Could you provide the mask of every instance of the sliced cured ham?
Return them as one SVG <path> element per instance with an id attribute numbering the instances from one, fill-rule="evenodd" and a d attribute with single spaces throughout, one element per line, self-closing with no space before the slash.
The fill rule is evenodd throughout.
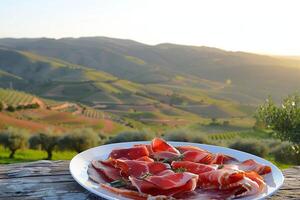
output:
<path id="1" fill-rule="evenodd" d="M 102 184 L 104 183 L 100 184 L 102 188 L 103 188 L 109 191 L 122 196 L 135 200 L 147 200 L 149 196 L 149 195 L 137 192 L 132 190 L 116 188 L 111 186 L 107 184 Z"/>
<path id="2" fill-rule="evenodd" d="M 166 151 L 162 151 L 160 152 L 156 152 L 152 154 L 152 156 L 155 160 L 160 161 L 164 161 L 168 162 L 168 161 L 170 162 L 174 160 L 181 159 L 181 155 L 178 154 L 173 152 Z"/>
<path id="3" fill-rule="evenodd" d="M 150 144 L 137 144 L 130 148 L 116 149 L 111 152 L 107 160 L 92 161 L 88 169 L 88 173 L 90 178 L 101 185 L 105 189 L 122 196 L 132 199 L 140 200 L 149 199 L 223 199 L 242 198 L 247 196 L 265 192 L 267 187 L 263 177 L 261 176 L 271 172 L 271 167 L 258 163 L 252 159 L 241 162 L 230 156 L 220 153 L 213 153 L 197 147 L 189 146 L 183 146 L 175 147 L 160 138 L 154 138 Z"/>
<path id="4" fill-rule="evenodd" d="M 115 168 L 112 164 L 110 160 L 106 161 L 99 161 L 95 160 L 91 162 L 93 168 L 100 174 L 102 178 L 109 182 L 121 179 L 122 177 L 120 173 L 120 169 Z"/>
<path id="5" fill-rule="evenodd" d="M 214 158 L 213 154 L 205 151 L 187 151 L 182 154 L 182 159 L 180 160 L 185 161 L 195 162 L 197 163 L 210 164 L 212 162 Z"/>
<path id="6" fill-rule="evenodd" d="M 190 172 L 199 175 L 199 174 L 215 170 L 218 168 L 218 165 L 208 165 L 197 163 L 192 162 L 188 161 L 173 161 L 171 165 L 172 169 L 176 170 L 180 170 Z"/>
<path id="7" fill-rule="evenodd" d="M 225 164 L 233 162 L 237 162 L 238 161 L 234 158 L 227 155 L 220 153 L 216 153 L 218 154 L 214 154 L 214 158 L 213 159 L 209 164 Z"/>
<path id="8" fill-rule="evenodd" d="M 121 158 L 132 159 L 137 159 L 145 156 L 149 156 L 149 152 L 146 146 L 135 146 L 135 147 L 120 149 L 116 149 L 111 152 L 109 156 L 110 158 L 115 159 Z"/>
<path id="9" fill-rule="evenodd" d="M 151 145 L 152 144 L 135 144 L 134 147 L 137 147 L 142 146 L 146 147 L 149 153 L 149 155 L 152 155 L 153 151 Z"/>
<path id="10" fill-rule="evenodd" d="M 268 166 L 258 163 L 255 161 L 251 159 L 247 160 L 242 162 L 243 163 L 238 164 L 238 168 L 241 170 L 246 171 L 254 171 L 258 173 L 260 175 L 262 175 L 267 174 L 271 172 L 271 168 Z"/>
<path id="11" fill-rule="evenodd" d="M 151 145 L 153 152 L 160 152 L 165 151 L 175 153 L 179 155 L 180 153 L 176 148 L 169 144 L 165 141 L 162 139 L 158 138 L 154 138 L 151 143 Z"/>
<path id="12" fill-rule="evenodd" d="M 147 175 L 155 175 L 165 170 L 170 169 L 170 165 L 160 162 L 149 162 L 145 161 L 129 160 L 116 159 L 115 162 L 115 167 L 119 169 L 121 172 L 123 174 L 128 177 L 128 176 L 137 177 L 141 177 Z"/>
<path id="13" fill-rule="evenodd" d="M 183 153 L 187 151 L 194 151 L 207 152 L 207 151 L 198 147 L 192 146 L 179 146 L 175 148 L 178 149 L 180 153 Z"/>
<path id="14" fill-rule="evenodd" d="M 155 161 L 151 158 L 147 156 L 142 156 L 144 157 L 141 157 L 135 160 L 139 161 L 152 162 L 153 162 Z"/>
<path id="15" fill-rule="evenodd" d="M 235 170 L 223 168 L 221 169 L 213 170 L 203 173 L 198 174 L 199 176 L 198 184 L 201 188 L 220 189 L 230 189 L 236 187 L 239 182 L 240 181 L 244 179 L 245 175 L 246 174 L 242 171 Z"/>
<path id="16" fill-rule="evenodd" d="M 165 172 L 159 175 L 155 176 L 150 176 L 143 179 L 139 179 L 134 177 L 129 177 L 130 180 L 133 186 L 135 186 L 139 192 L 154 195 L 161 195 L 172 196 L 181 192 L 187 192 L 192 191 L 196 188 L 198 177 L 197 175 L 190 173 L 186 172 L 180 173 L 175 173 L 171 170 L 167 170 L 167 172 Z"/>

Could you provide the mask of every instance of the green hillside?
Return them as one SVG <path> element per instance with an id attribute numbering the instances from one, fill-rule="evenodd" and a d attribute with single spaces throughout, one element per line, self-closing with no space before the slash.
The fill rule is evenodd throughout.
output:
<path id="1" fill-rule="evenodd" d="M 18 80 L 11 79 L 9 84 L 3 87 L 13 87 L 17 89 L 26 91 L 45 98 L 73 102 L 80 102 L 104 111 L 116 114 L 122 117 L 130 118 L 137 120 L 136 114 L 129 114 L 135 112 L 140 112 L 138 119 L 144 120 L 145 123 L 149 122 L 148 115 L 144 112 L 150 112 L 154 114 L 156 121 L 172 120 L 176 117 L 195 120 L 198 119 L 216 117 L 222 118 L 243 116 L 247 115 L 239 109 L 239 104 L 230 100 L 223 100 L 215 98 L 211 98 L 207 93 L 206 89 L 216 89 L 224 86 L 224 84 L 206 80 L 201 80 L 201 85 L 198 81 L 197 77 L 191 76 L 176 76 L 170 81 L 161 83 L 143 84 L 120 78 L 105 72 L 53 58 L 38 55 L 30 52 L 11 50 L 3 48 L 0 51 L 0 68 L 7 77 L 12 77 Z M 134 61 L 139 63 L 142 61 L 129 58 Z"/>
<path id="2" fill-rule="evenodd" d="M 9 48 L 16 48 L 20 50 L 32 52 L 37 54 L 60 59 L 72 63 L 107 72 L 119 78 L 142 84 L 160 84 L 162 83 L 171 85 L 175 84 L 179 85 L 183 84 L 189 87 L 203 88 L 207 94 L 213 98 L 232 100 L 244 104 L 256 104 L 271 95 L 277 100 L 286 95 L 298 90 L 300 69 L 300 63 L 299 59 L 284 57 L 274 57 L 241 52 L 231 52 L 215 48 L 179 45 L 171 44 L 147 45 L 130 40 L 125 40 L 102 37 L 81 37 L 83 38 L 41 39 L 1 39 L 0 44 Z M 182 77 L 184 81 L 179 81 L 178 77 Z M 217 85 L 222 85 L 222 87 L 214 87 Z"/>

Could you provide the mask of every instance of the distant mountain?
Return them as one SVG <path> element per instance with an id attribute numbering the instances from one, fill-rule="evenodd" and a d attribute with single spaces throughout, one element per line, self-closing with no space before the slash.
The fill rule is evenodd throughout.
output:
<path id="1" fill-rule="evenodd" d="M 29 92 L 42 97 L 60 100 L 83 103 L 96 108 L 101 108 L 108 112 L 114 113 L 135 119 L 149 120 L 146 118 L 151 116 L 151 120 L 164 119 L 170 117 L 175 118 L 182 117 L 186 118 L 209 117 L 220 117 L 245 116 L 247 112 L 242 111 L 239 104 L 226 100 L 220 100 L 207 96 L 201 89 L 216 88 L 222 88 L 223 85 L 213 81 L 203 80 L 175 75 L 168 81 L 149 84 L 138 83 L 115 76 L 103 71 L 67 62 L 57 58 L 43 56 L 30 52 L 13 48 L 2 47 L 0 50 L 0 86 L 4 88 L 12 88 Z M 193 85 L 195 80 L 197 87 Z"/>
<path id="2" fill-rule="evenodd" d="M 197 88 L 210 97 L 222 100 L 230 100 L 245 104 L 256 104 L 265 98 L 269 95 L 273 96 L 277 100 L 286 94 L 298 91 L 300 83 L 300 61 L 296 59 L 282 58 L 239 52 L 230 52 L 215 48 L 177 45 L 173 44 L 147 45 L 130 40 L 125 40 L 102 37 L 85 37 L 81 38 L 73 38 L 51 39 L 46 38 L 26 39 L 0 39 L 0 45 L 8 49 L 13 49 L 32 53 L 61 60 L 68 63 L 67 65 L 76 65 L 84 66 L 91 69 L 104 71 L 120 79 L 124 79 L 136 84 L 146 85 L 153 84 L 160 87 L 175 86 L 189 88 Z M 69 71 L 69 67 L 64 67 L 53 71 L 45 73 L 47 77 L 40 77 L 44 80 L 58 71 Z M 81 69 L 72 69 L 68 77 L 78 77 L 75 73 L 82 73 Z M 11 72 L 2 65 L 1 69 L 5 69 L 6 72 L 11 73 Z M 65 79 L 66 75 L 64 77 L 60 75 L 59 78 Z M 13 74 L 19 76 L 18 72 Z"/>

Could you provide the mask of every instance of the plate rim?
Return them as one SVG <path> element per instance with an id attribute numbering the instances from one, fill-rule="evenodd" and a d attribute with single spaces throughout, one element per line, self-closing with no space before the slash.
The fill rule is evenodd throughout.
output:
<path id="1" fill-rule="evenodd" d="M 130 142 L 125 142 L 106 144 L 90 148 L 80 153 L 79 153 L 72 158 L 69 164 L 69 171 L 73 179 L 80 185 L 85 189 L 94 194 L 103 198 L 110 200 L 118 200 L 118 198 L 113 197 L 101 192 L 97 191 L 81 182 L 75 175 L 73 172 L 72 167 L 73 163 L 83 155 L 91 151 L 91 152 L 100 147 L 104 147 L 105 148 L 106 146 L 113 147 L 115 146 L 116 148 L 121 146 L 124 144 L 128 145 L 141 144 L 148 144 L 152 141 L 132 141 Z M 282 172 L 276 165 L 269 161 L 265 159 L 255 155 L 242 151 L 226 147 L 208 144 L 196 143 L 189 142 L 167 141 L 169 143 L 175 146 L 186 145 L 204 146 L 204 150 L 206 146 L 210 148 L 214 148 L 216 147 L 221 150 L 222 149 L 229 150 L 237 153 L 241 153 L 249 157 L 253 157 L 259 159 L 257 160 L 262 160 L 266 163 L 267 163 L 278 171 L 281 181 L 278 185 L 275 190 L 262 197 L 256 198 L 257 200 L 261 200 L 271 196 L 279 190 L 282 186 L 284 184 L 285 178 Z M 240 199 L 242 198 L 238 198 L 236 199 Z"/>

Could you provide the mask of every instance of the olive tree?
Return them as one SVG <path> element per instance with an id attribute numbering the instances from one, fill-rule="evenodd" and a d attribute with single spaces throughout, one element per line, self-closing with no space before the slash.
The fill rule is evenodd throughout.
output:
<path id="1" fill-rule="evenodd" d="M 60 139 L 59 141 L 59 145 L 60 149 L 65 150 L 73 150 L 79 153 L 89 148 L 96 146 L 100 143 L 100 139 L 98 135 L 93 129 L 88 128 L 84 128 L 82 129 L 76 129 L 71 131 Z"/>
<path id="2" fill-rule="evenodd" d="M 153 134 L 147 131 L 144 130 L 140 131 L 127 131 L 121 132 L 106 142 L 109 143 L 115 143 L 124 142 L 137 141 L 141 141 L 150 140 L 155 137 L 154 136 Z"/>
<path id="3" fill-rule="evenodd" d="M 39 133 L 34 135 L 30 137 L 29 142 L 30 148 L 37 149 L 41 149 L 47 152 L 47 158 L 45 159 L 51 160 L 52 158 L 52 154 L 54 150 L 58 143 L 59 139 L 59 135 L 55 134 L 52 129 L 49 129 L 43 133 Z"/>
<path id="4" fill-rule="evenodd" d="M 9 149 L 10 151 L 9 159 L 10 158 L 14 158 L 15 152 L 19 149 L 23 148 L 27 146 L 27 133 L 25 130 L 21 129 L 13 128 L 14 127 L 10 127 L 6 130 L 5 130 L 0 133 L 0 145 L 1 143 L 4 147 Z"/>
<path id="5" fill-rule="evenodd" d="M 300 155 L 300 146 L 300 97 L 297 95 L 291 95 L 284 99 L 281 105 L 276 105 L 270 98 L 262 105 L 258 109 L 256 114 L 257 120 L 262 122 L 269 128 L 273 130 L 275 135 L 283 141 L 290 141 L 293 145 L 293 149 Z"/>

